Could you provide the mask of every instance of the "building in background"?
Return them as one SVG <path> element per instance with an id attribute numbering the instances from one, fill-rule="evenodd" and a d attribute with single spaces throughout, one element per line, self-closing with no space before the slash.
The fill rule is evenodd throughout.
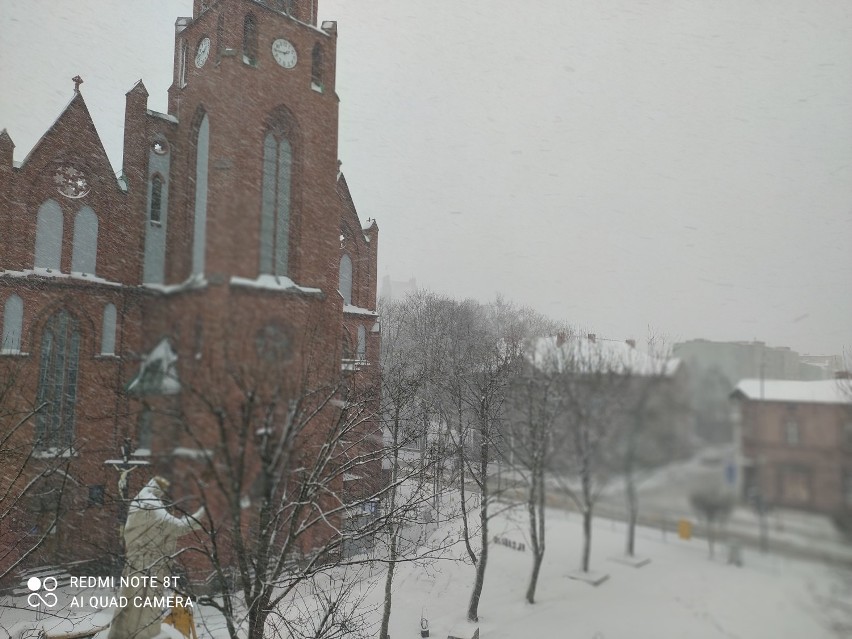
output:
<path id="1" fill-rule="evenodd" d="M 738 413 L 738 442 L 743 481 L 743 498 L 761 502 L 769 506 L 801 509 L 833 514 L 852 509 L 852 380 L 842 376 L 831 380 L 805 381 L 746 379 L 739 382 L 731 396 Z"/>
<path id="2" fill-rule="evenodd" d="M 385 275 L 382 280 L 381 293 L 381 297 L 390 300 L 403 300 L 408 294 L 416 292 L 418 288 L 416 279 L 413 277 L 406 281 L 392 281 L 389 275 Z"/>
<path id="3" fill-rule="evenodd" d="M 123 164 L 119 178 L 114 174 L 88 111 L 78 77 L 68 105 L 27 156 L 15 162 L 13 140 L 5 129 L 0 134 L 0 296 L 3 341 L 0 362 L 15 378 L 15 400 L 23 410 L 36 409 L 32 427 L 17 434 L 35 457 L 27 472 L 61 461 L 63 473 L 28 506 L 31 516 L 15 525 L 20 538 L 50 535 L 41 560 L 67 559 L 63 551 L 83 560 L 116 538 L 115 521 L 122 518 L 115 461 L 121 448 L 152 471 L 121 476 L 134 486 L 155 471 L 171 477 L 176 467 L 197 457 L 212 426 L 203 414 L 186 415 L 204 435 L 188 443 L 153 408 L 164 404 L 184 412 L 190 394 L 217 396 L 227 375 L 263 365 L 294 381 L 308 369 L 317 383 L 347 374 L 362 381 L 378 380 L 380 335 L 375 313 L 378 228 L 374 221 L 362 226 L 338 162 L 338 97 L 335 91 L 337 23 L 317 23 L 317 1 L 194 0 L 193 16 L 176 19 L 173 79 L 166 114 L 147 109 L 147 90 L 140 79 L 126 95 Z M 192 486 L 177 482 L 173 488 L 191 499 Z M 80 545 L 81 530 L 98 543 Z M 62 512 L 58 528 L 50 524 L 52 513 Z"/>
<path id="4" fill-rule="evenodd" d="M 771 347 L 760 341 L 744 342 L 719 342 L 701 339 L 674 344 L 674 354 L 688 362 L 690 366 L 705 369 L 716 369 L 734 384 L 744 378 L 760 378 L 782 380 L 805 380 L 830 379 L 836 371 L 841 370 L 841 358 L 837 356 L 819 356 L 801 355 L 788 347 Z"/>
<path id="5" fill-rule="evenodd" d="M 690 380 L 692 400 L 696 418 L 697 433 L 705 440 L 714 443 L 732 442 L 733 436 L 733 425 L 730 413 L 729 396 L 740 379 L 757 378 L 784 380 L 815 380 L 832 378 L 835 372 L 842 369 L 841 357 L 835 356 L 815 356 L 801 355 L 787 347 L 771 347 L 760 341 L 746 342 L 719 342 L 702 339 L 696 339 L 675 344 L 673 348 L 674 355 L 685 361 L 691 373 Z"/>

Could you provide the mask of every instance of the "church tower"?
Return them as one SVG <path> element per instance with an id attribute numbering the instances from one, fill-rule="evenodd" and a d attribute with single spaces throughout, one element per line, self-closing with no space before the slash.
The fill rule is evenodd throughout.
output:
<path id="1" fill-rule="evenodd" d="M 234 277 L 254 279 L 262 275 L 284 276 L 301 285 L 335 291 L 334 270 L 328 268 L 336 249 L 335 188 L 337 169 L 337 136 L 338 102 L 335 92 L 336 23 L 326 23 L 326 29 L 316 28 L 316 1 L 221 0 L 215 3 L 196 2 L 194 18 L 179 18 L 176 24 L 174 78 L 169 93 L 169 114 L 180 123 L 175 148 L 188 175 L 169 189 L 179 214 L 170 221 L 166 247 L 165 283 L 181 282 L 191 276 Z"/>
<path id="2" fill-rule="evenodd" d="M 317 0 L 194 0 L 192 16 L 176 20 L 173 75 L 166 114 L 148 109 L 148 91 L 140 79 L 126 94 L 123 166 L 119 178 L 114 175 L 82 95 L 78 76 L 67 108 L 22 162 L 14 162 L 12 137 L 0 126 L 0 221 L 8 231 L 0 240 L 0 300 L 4 358 L 20 369 L 20 399 L 43 406 L 32 436 L 39 466 L 60 462 L 79 490 L 72 503 L 90 502 L 92 509 L 67 516 L 69 536 L 91 524 L 92 549 L 73 547 L 77 560 L 100 555 L 114 537 L 108 524 L 123 516 L 108 505 L 124 503 L 116 491 L 115 467 L 132 456 L 152 474 L 172 476 L 174 497 L 192 499 L 190 476 L 205 481 L 207 453 L 228 447 L 230 434 L 217 428 L 217 410 L 241 409 L 240 393 L 254 376 L 259 388 L 275 388 L 280 395 L 276 425 L 305 389 L 328 388 L 344 393 L 355 386 L 378 388 L 380 335 L 375 306 L 378 228 L 374 220 L 362 225 L 338 161 L 338 98 L 335 92 L 336 22 L 317 23 Z M 340 402 L 335 396 L 310 424 L 305 451 L 330 428 Z M 364 418 L 360 440 L 376 446 L 377 421 Z M 67 539 L 61 522 L 49 561 L 61 561 Z M 225 513 L 226 498 L 208 503 L 210 513 Z M 365 414 L 377 415 L 379 394 L 374 393 Z M 342 476 L 332 491 L 352 495 Z M 364 470 L 362 477 L 379 477 L 381 467 Z M 248 488 L 238 501 L 250 504 L 254 495 Z M 138 490 L 134 478 L 118 492 Z"/>

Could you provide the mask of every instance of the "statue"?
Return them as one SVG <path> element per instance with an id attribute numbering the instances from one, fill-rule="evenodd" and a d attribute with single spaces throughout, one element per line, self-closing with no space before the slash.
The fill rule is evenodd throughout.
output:
<path id="1" fill-rule="evenodd" d="M 124 530 L 126 561 L 122 577 L 123 583 L 120 595 L 126 598 L 127 606 L 116 609 L 110 628 L 108 639 L 152 639 L 161 633 L 161 609 L 157 607 L 134 605 L 148 597 L 164 597 L 163 578 L 170 576 L 168 561 L 175 553 L 178 538 L 200 528 L 199 519 L 205 515 L 204 506 L 190 517 L 175 517 L 166 510 L 165 493 L 170 483 L 162 477 L 155 477 L 142 489 L 130 505 L 128 517 Z"/>

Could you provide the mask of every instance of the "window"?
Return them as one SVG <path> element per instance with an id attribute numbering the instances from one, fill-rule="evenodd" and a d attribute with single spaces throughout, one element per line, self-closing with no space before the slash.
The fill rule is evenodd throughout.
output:
<path id="1" fill-rule="evenodd" d="M 93 485 L 89 486 L 89 496 L 88 501 L 90 506 L 103 506 L 105 499 L 105 486 L 101 484 L 102 485 Z"/>
<path id="2" fill-rule="evenodd" d="M 181 89 L 186 86 L 186 73 L 188 53 L 188 45 L 185 41 L 181 41 L 180 49 L 179 68 L 178 85 Z"/>
<path id="3" fill-rule="evenodd" d="M 346 360 L 352 359 L 352 355 L 351 340 L 350 335 L 348 330 L 344 326 L 342 340 L 343 355 L 343 359 Z"/>
<path id="4" fill-rule="evenodd" d="M 788 445 L 795 446 L 800 443 L 800 434 L 798 421 L 790 417 L 785 423 L 785 440 Z"/>
<path id="5" fill-rule="evenodd" d="M 359 325 L 357 335 L 357 355 L 358 359 L 362 360 L 366 359 L 366 330 L 363 325 Z"/>
<path id="6" fill-rule="evenodd" d="M 63 215 L 59 204 L 53 200 L 48 200 L 39 207 L 37 219 L 37 232 L 35 250 L 35 267 L 59 270 L 60 266 L 63 230 Z"/>
<path id="7" fill-rule="evenodd" d="M 116 321 L 116 306 L 110 303 L 104 307 L 101 341 L 101 355 L 115 355 Z"/>
<path id="8" fill-rule="evenodd" d="M 323 87 L 322 80 L 323 71 L 322 68 L 322 49 L 320 43 L 315 43 L 312 52 L 312 60 L 311 85 L 313 89 L 321 92 Z"/>
<path id="9" fill-rule="evenodd" d="M 71 445 L 74 431 L 80 339 L 77 321 L 66 310 L 61 310 L 51 317 L 46 324 L 42 335 L 37 397 L 36 433 L 38 449 L 68 449 Z"/>
<path id="10" fill-rule="evenodd" d="M 261 274 L 288 275 L 289 269 L 289 234 L 291 199 L 292 152 L 290 143 L 282 132 L 269 132 L 264 139 L 263 156 L 262 196 L 260 242 L 260 270 Z"/>
<path id="11" fill-rule="evenodd" d="M 140 414 L 137 426 L 137 449 L 134 454 L 137 455 L 143 455 L 150 454 L 152 443 L 152 411 L 148 408 L 144 408 Z"/>
<path id="12" fill-rule="evenodd" d="M 0 344 L 0 351 L 7 353 L 20 353 L 23 316 L 23 300 L 18 296 L 13 294 L 7 300 L 4 306 L 2 340 L 2 344 Z"/>
<path id="13" fill-rule="evenodd" d="M 244 19 L 243 48 L 243 62 L 250 65 L 255 66 L 258 59 L 257 30 L 255 18 L 252 14 L 247 14 Z"/>
<path id="14" fill-rule="evenodd" d="M 196 161 L 195 184 L 194 227 L 192 262 L 192 274 L 197 275 L 203 275 L 205 266 L 206 236 L 208 173 L 209 143 L 210 133 L 209 120 L 207 114 L 202 112 L 196 131 Z"/>
<path id="15" fill-rule="evenodd" d="M 224 13 L 220 13 L 217 20 L 216 37 L 216 59 L 218 63 L 221 59 L 224 48 L 224 23 L 225 17 Z"/>
<path id="16" fill-rule="evenodd" d="M 95 274 L 96 268 L 98 224 L 97 216 L 91 208 L 83 207 L 78 213 L 75 219 L 71 272 Z"/>
<path id="17" fill-rule="evenodd" d="M 151 180 L 151 191 L 149 215 L 150 222 L 161 223 L 162 192 L 163 182 L 162 177 L 158 175 L 154 175 Z"/>
<path id="18" fill-rule="evenodd" d="M 345 305 L 352 305 L 353 268 L 351 259 L 348 254 L 344 254 L 341 259 L 339 267 L 339 291 L 343 298 Z"/>

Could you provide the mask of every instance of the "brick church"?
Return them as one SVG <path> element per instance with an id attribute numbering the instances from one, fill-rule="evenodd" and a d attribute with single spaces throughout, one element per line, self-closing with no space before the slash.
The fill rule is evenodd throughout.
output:
<path id="1" fill-rule="evenodd" d="M 147 109 L 147 91 L 141 79 L 126 94 L 123 164 L 116 178 L 88 111 L 80 78 L 75 78 L 70 102 L 25 158 L 16 157 L 10 132 L 0 131 L 0 299 L 2 330 L 0 421 L 3 431 L 3 498 L 17 507 L 0 525 L 0 571 L 35 548 L 28 563 L 86 559 L 113 546 L 130 497 L 155 473 L 171 479 L 173 497 L 193 511 L 205 491 L 212 493 L 227 451 L 239 450 L 241 427 L 260 457 L 267 432 L 299 411 L 314 416 L 304 429 L 319 443 L 339 419 L 347 390 L 377 387 L 380 338 L 376 309 L 377 224 L 359 218 L 337 158 L 338 97 L 335 91 L 336 22 L 317 23 L 317 0 L 194 0 L 193 16 L 176 19 L 173 82 L 168 92 L 168 114 Z M 209 497 L 208 511 L 224 510 L 232 497 L 245 507 L 260 488 L 248 470 L 239 495 Z M 369 396 L 359 427 L 376 440 L 376 392 Z M 333 486 L 343 492 L 345 483 L 379 473 L 352 465 Z M 252 415 L 264 400 L 267 420 L 260 427 Z"/>

